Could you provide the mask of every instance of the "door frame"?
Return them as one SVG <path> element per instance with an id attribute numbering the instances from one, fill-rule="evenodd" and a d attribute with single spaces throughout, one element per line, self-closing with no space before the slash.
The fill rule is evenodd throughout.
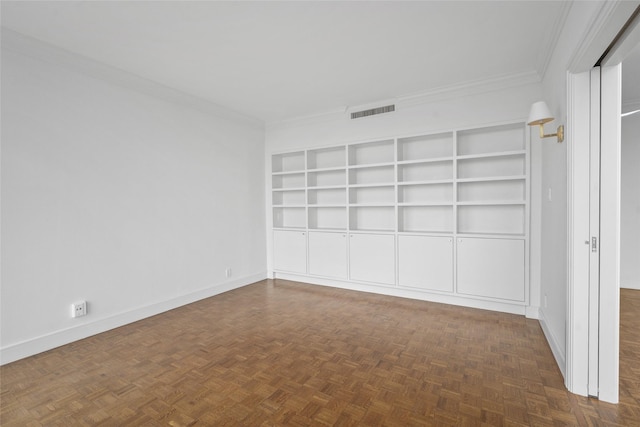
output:
<path id="1" fill-rule="evenodd" d="M 589 172 L 590 158 L 588 151 L 591 125 L 589 72 L 633 14 L 639 2 L 604 2 L 593 18 L 593 22 L 574 51 L 567 68 L 567 232 L 567 297 L 565 383 L 570 392 L 587 396 L 589 392 L 589 320 L 592 314 L 589 309 L 589 245 L 584 243 L 590 240 L 589 225 Z M 601 144 L 601 182 L 600 239 L 600 282 L 598 312 L 598 373 L 598 399 L 612 403 L 619 403 L 619 254 L 620 134 L 620 88 L 620 64 L 626 52 L 640 40 L 640 25 L 636 25 L 622 38 L 604 59 L 601 71 L 601 111 L 605 112 L 600 118 Z"/>

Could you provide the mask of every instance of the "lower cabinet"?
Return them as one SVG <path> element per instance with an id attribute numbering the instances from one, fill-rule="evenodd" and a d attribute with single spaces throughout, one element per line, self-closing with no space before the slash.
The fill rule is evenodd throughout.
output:
<path id="1" fill-rule="evenodd" d="M 349 239 L 350 280 L 361 281 L 395 285 L 395 236 L 382 234 L 363 234 L 351 233 Z"/>
<path id="2" fill-rule="evenodd" d="M 441 237 L 401 235 L 398 238 L 398 284 L 402 286 L 441 291 L 453 292 L 453 237 Z"/>
<path id="3" fill-rule="evenodd" d="M 516 239 L 464 238 L 457 238 L 457 292 L 461 294 L 525 302 L 525 241 Z"/>
<path id="4" fill-rule="evenodd" d="M 291 230 L 273 230 L 274 270 L 278 272 L 304 274 L 333 279 L 372 283 L 431 291 L 448 292 L 454 295 L 485 298 L 522 303 L 526 302 L 525 255 L 526 240 L 515 238 L 462 237 L 401 234 L 396 237 L 392 234 Z"/>
<path id="5" fill-rule="evenodd" d="M 315 275 L 345 279 L 347 278 L 347 233 L 321 232 L 308 232 L 309 244 L 309 273 Z"/>
<path id="6" fill-rule="evenodd" d="M 307 273 L 307 236 L 305 231 L 273 230 L 273 242 L 274 270 L 298 273 Z"/>

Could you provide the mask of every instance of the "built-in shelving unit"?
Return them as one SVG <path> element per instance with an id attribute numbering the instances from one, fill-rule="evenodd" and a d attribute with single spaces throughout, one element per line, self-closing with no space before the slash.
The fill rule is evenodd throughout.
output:
<path id="1" fill-rule="evenodd" d="M 275 271 L 290 272 L 434 292 L 526 303 L 528 284 L 525 273 L 527 267 L 529 199 L 529 152 L 524 123 L 501 125 L 355 143 L 272 155 L 271 195 L 274 233 L 278 233 L 279 254 L 274 242 L 274 258 L 282 257 L 285 245 L 304 248 L 304 260 L 298 252 L 295 265 L 288 261 L 274 262 Z M 509 282 L 497 280 L 494 271 L 485 266 L 497 263 L 492 253 L 507 257 L 500 262 L 510 264 Z"/>

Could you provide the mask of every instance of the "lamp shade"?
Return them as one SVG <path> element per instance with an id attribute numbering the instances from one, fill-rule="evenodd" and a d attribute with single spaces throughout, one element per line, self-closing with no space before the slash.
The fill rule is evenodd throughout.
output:
<path id="1" fill-rule="evenodd" d="M 534 126 L 546 123 L 553 120 L 553 117 L 547 105 L 544 101 L 539 101 L 532 104 L 528 120 L 528 125 Z"/>

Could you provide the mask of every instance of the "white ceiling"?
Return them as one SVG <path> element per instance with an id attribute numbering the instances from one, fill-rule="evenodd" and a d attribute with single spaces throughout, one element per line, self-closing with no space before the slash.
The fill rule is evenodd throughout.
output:
<path id="1" fill-rule="evenodd" d="M 75 2 L 1 2 L 2 25 L 10 29 L 267 122 L 312 114 L 465 84 L 516 75 L 543 74 L 566 6 L 563 2 L 520 1 L 338 2 L 187 2 L 183 1 Z"/>

